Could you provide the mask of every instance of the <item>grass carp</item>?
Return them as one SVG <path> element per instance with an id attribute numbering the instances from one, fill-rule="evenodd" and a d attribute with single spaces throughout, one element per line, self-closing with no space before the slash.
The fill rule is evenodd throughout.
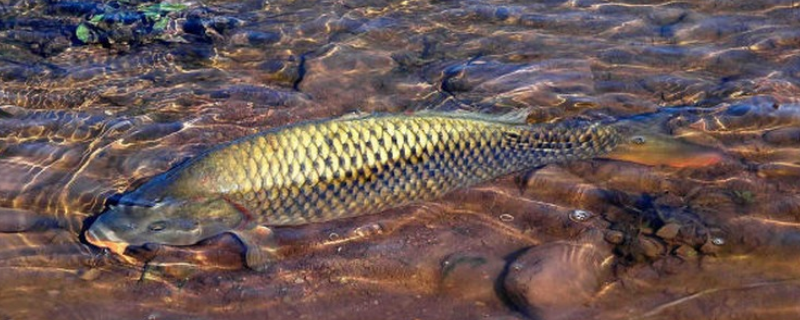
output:
<path id="1" fill-rule="evenodd" d="M 86 239 L 93 244 L 122 254 L 126 246 L 153 243 L 172 245 L 190 245 L 223 233 L 234 234 L 245 247 L 245 263 L 252 269 L 262 269 L 270 260 L 275 247 L 269 227 L 300 225 L 362 215 L 439 197 L 451 191 L 505 175 L 551 164 L 593 158 L 608 153 L 630 136 L 613 123 L 570 120 L 557 123 L 528 124 L 516 117 L 483 115 L 479 114 L 422 112 L 417 114 L 359 116 L 304 123 L 270 130 L 222 145 L 179 165 L 120 198 L 119 204 L 102 213 L 86 232 Z"/>

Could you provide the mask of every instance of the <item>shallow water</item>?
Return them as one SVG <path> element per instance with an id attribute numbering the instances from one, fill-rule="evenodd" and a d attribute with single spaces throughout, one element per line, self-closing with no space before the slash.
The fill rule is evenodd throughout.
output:
<path id="1" fill-rule="evenodd" d="M 241 1 L 176 2 L 170 5 L 136 1 L 64 2 L 4 0 L 0 2 L 0 290 L 0 319 L 245 319 L 257 318 L 346 319 L 795 319 L 800 317 L 800 203 L 800 4 L 793 1 L 392 1 Z M 219 143 L 280 125 L 359 112 L 401 112 L 426 109 L 495 112 L 532 107 L 531 122 L 578 117 L 598 119 L 672 110 L 663 132 L 725 154 L 721 163 L 705 164 L 679 154 L 640 155 L 638 163 L 603 159 L 546 167 L 534 173 L 520 192 L 512 176 L 457 192 L 441 200 L 354 219 L 277 230 L 283 259 L 261 274 L 243 268 L 240 244 L 227 235 L 190 247 L 131 248 L 128 261 L 83 242 L 80 231 L 98 215 L 112 196 L 131 189 L 182 160 Z"/>

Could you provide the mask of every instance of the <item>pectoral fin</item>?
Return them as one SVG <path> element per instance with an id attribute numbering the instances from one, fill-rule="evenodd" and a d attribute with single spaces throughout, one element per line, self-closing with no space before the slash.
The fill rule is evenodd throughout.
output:
<path id="1" fill-rule="evenodd" d="M 519 173 L 519 174 L 514 177 L 514 181 L 519 191 L 519 195 L 523 195 L 528 188 L 528 184 L 530 180 L 538 170 L 544 166 L 539 166 Z"/>
<path id="2" fill-rule="evenodd" d="M 244 254 L 246 266 L 251 269 L 257 271 L 264 271 L 268 267 L 269 263 L 275 260 L 277 256 L 276 252 L 278 247 L 273 231 L 269 228 L 264 226 L 258 226 L 254 228 L 246 230 L 236 230 L 232 232 L 245 247 L 245 254 Z"/>

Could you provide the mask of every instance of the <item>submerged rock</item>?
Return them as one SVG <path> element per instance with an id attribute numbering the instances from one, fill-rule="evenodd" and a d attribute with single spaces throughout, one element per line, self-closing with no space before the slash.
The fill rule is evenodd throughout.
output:
<path id="1" fill-rule="evenodd" d="M 611 230 L 607 232 L 605 236 L 605 240 L 613 244 L 620 244 L 624 242 L 625 235 L 623 232 L 615 230 Z"/>
<path id="2" fill-rule="evenodd" d="M 662 227 L 656 232 L 656 236 L 657 236 L 663 239 L 671 239 L 675 238 L 678 234 L 680 230 L 680 225 L 676 223 L 668 223 Z"/>
<path id="3" fill-rule="evenodd" d="M 601 241 L 597 243 L 563 242 L 549 243 L 529 250 L 510 264 L 504 283 L 505 292 L 514 304 L 529 315 L 537 316 L 543 319 L 570 319 L 570 310 L 574 307 L 591 301 L 609 275 L 613 255 L 610 248 Z"/>
<path id="4" fill-rule="evenodd" d="M 663 255 L 665 251 L 664 245 L 657 240 L 653 238 L 642 236 L 638 237 L 638 246 L 640 246 L 642 253 L 645 256 L 649 258 L 656 258 Z"/>

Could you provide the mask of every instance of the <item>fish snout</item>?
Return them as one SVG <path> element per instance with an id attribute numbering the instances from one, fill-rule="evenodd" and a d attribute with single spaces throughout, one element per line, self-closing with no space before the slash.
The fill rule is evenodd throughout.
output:
<path id="1" fill-rule="evenodd" d="M 85 233 L 85 239 L 92 245 L 102 248 L 107 248 L 116 254 L 123 255 L 129 244 L 116 236 L 115 232 L 99 221 L 96 221 Z"/>

